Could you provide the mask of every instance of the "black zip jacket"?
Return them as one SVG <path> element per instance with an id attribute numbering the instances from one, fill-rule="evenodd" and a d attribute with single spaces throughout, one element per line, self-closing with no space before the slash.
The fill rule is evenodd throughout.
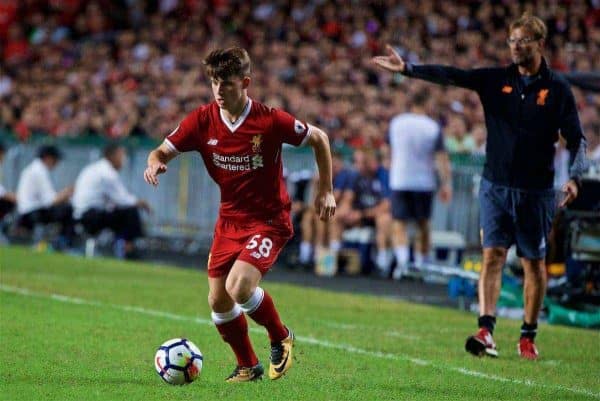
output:
<path id="1" fill-rule="evenodd" d="M 486 155 L 483 176 L 491 182 L 509 187 L 528 190 L 548 189 L 553 187 L 554 171 L 553 162 L 555 147 L 559 132 L 566 140 L 571 157 L 570 176 L 578 182 L 585 167 L 585 140 L 579 119 L 573 94 L 566 80 L 548 68 L 547 63 L 543 59 L 538 79 L 526 86 L 520 77 L 517 65 L 513 64 L 507 67 L 464 70 L 448 66 L 434 65 L 406 65 L 405 75 L 445 85 L 453 85 L 474 90 L 478 93 L 484 109 L 487 132 Z"/>

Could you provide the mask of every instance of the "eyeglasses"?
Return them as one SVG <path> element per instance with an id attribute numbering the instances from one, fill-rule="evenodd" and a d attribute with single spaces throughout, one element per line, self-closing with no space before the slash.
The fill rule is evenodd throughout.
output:
<path id="1" fill-rule="evenodd" d="M 537 40 L 537 38 L 532 36 L 528 36 L 530 37 L 516 38 L 509 38 L 505 41 L 509 46 L 514 45 L 518 45 L 520 46 L 527 45 Z"/>

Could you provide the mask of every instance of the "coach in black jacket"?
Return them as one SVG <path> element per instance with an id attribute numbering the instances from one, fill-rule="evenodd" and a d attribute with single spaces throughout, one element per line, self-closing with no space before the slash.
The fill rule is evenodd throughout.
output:
<path id="1" fill-rule="evenodd" d="M 515 243 L 525 271 L 524 291 L 525 311 L 518 349 L 521 356 L 527 359 L 537 359 L 538 353 L 534 340 L 537 329 L 537 320 L 546 289 L 546 273 L 545 264 L 546 242 L 555 208 L 553 185 L 553 159 L 559 132 L 565 139 L 571 156 L 570 179 L 563 188 L 566 195 L 559 206 L 570 204 L 577 196 L 580 176 L 585 168 L 585 142 L 571 89 L 565 80 L 549 69 L 542 55 L 547 29 L 539 18 L 525 14 L 510 25 L 508 43 L 514 63 L 507 67 L 462 70 L 454 67 L 435 65 L 413 65 L 404 62 L 395 50 L 388 45 L 388 55 L 375 57 L 373 62 L 386 70 L 445 85 L 454 85 L 474 90 L 478 93 L 484 109 L 487 131 L 486 158 L 480 192 L 480 214 L 483 248 L 483 267 L 479 282 L 479 302 L 480 306 L 479 331 L 467 339 L 466 350 L 476 355 L 498 356 L 492 336 L 495 324 L 496 303 L 500 292 L 502 268 L 505 262 L 507 249 Z"/>

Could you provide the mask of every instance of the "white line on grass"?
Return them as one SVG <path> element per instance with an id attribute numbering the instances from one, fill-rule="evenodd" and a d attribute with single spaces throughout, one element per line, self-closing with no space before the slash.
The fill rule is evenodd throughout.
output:
<path id="1" fill-rule="evenodd" d="M 369 330 L 373 328 L 371 327 L 355 324 L 351 324 L 329 321 L 322 321 L 324 320 L 318 322 L 328 327 L 339 329 L 346 331 L 355 330 Z M 420 337 L 415 335 L 408 334 L 393 330 L 383 332 L 383 335 L 391 337 L 395 337 L 413 341 L 421 339 Z"/>
<path id="2" fill-rule="evenodd" d="M 446 370 L 459 373 L 468 376 L 499 382 L 517 384 L 534 387 L 565 391 L 589 396 L 600 399 L 600 394 L 587 389 L 557 385 L 550 385 L 538 383 L 533 381 L 510 378 L 485 373 L 468 369 L 441 364 L 403 354 L 395 354 L 368 350 L 345 344 L 332 342 L 311 337 L 296 336 L 296 339 L 302 342 L 327 348 L 336 349 L 346 352 L 384 359 L 403 361 L 407 361 L 420 366 L 427 366 L 439 370 Z M 212 320 L 181 315 L 136 306 L 113 304 L 56 294 L 48 294 L 32 291 L 28 289 L 0 284 L 0 290 L 10 293 L 19 294 L 26 296 L 46 298 L 62 302 L 81 305 L 112 308 L 128 312 L 132 312 L 174 320 L 194 322 L 199 324 L 212 325 Z M 253 332 L 263 332 L 263 329 L 251 328 Z"/>

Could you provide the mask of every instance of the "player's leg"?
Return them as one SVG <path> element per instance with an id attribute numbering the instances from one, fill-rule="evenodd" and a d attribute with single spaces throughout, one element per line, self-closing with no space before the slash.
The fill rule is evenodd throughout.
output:
<path id="1" fill-rule="evenodd" d="M 523 358 L 530 359 L 537 359 L 538 352 L 534 342 L 537 332 L 537 325 L 539 313 L 541 309 L 546 290 L 547 281 L 545 260 L 541 259 L 534 259 L 520 258 L 524 269 L 524 320 L 521 329 L 521 335 L 518 349 L 519 353 Z"/>
<path id="2" fill-rule="evenodd" d="M 483 253 L 483 261 L 478 286 L 479 313 L 478 322 L 479 329 L 477 333 L 468 337 L 465 346 L 466 350 L 476 356 L 498 356 L 493 336 L 496 320 L 496 304 L 500 293 L 502 272 L 506 257 L 508 247 L 514 242 L 514 232 L 513 219 L 510 213 L 512 199 L 505 187 L 498 187 L 482 178 L 479 197 L 480 201 L 480 218 Z"/>
<path id="3" fill-rule="evenodd" d="M 408 273 L 409 251 L 407 228 L 410 214 L 407 196 L 407 191 L 392 191 L 391 198 L 391 208 L 393 221 L 392 224 L 392 243 L 394 250 L 394 254 L 396 261 L 396 267 L 393 273 L 393 279 L 398 280 Z"/>
<path id="4" fill-rule="evenodd" d="M 139 209 L 134 206 L 128 207 L 118 207 L 110 212 L 106 212 L 109 226 L 117 238 L 116 247 L 117 254 L 119 251 L 120 243 L 123 243 L 124 257 L 135 256 L 135 239 L 142 237 L 143 233 L 141 218 Z"/>
<path id="5" fill-rule="evenodd" d="M 217 329 L 225 342 L 229 344 L 236 356 L 237 362 L 235 370 L 226 380 L 230 382 L 252 381 L 261 378 L 264 370 L 253 350 L 248 333 L 248 326 L 246 318 L 241 309 L 227 291 L 226 284 L 228 275 L 245 242 L 228 238 L 226 234 L 231 230 L 230 223 L 219 220 L 216 225 L 215 235 L 208 260 L 209 294 L 208 300 L 212 311 L 211 315 Z"/>
<path id="6" fill-rule="evenodd" d="M 240 308 L 229 295 L 226 289 L 226 276 L 220 277 L 209 277 L 209 292 L 208 299 L 209 305 L 212 311 L 211 316 L 214 323 L 223 340 L 230 345 L 237 359 L 237 365 L 235 370 L 227 379 L 227 381 L 234 382 L 250 381 L 260 379 L 263 373 L 263 369 L 259 362 L 251 344 L 248 334 L 248 325 L 244 314 Z"/>
<path id="7" fill-rule="evenodd" d="M 256 323 L 265 327 L 268 333 L 271 345 L 271 361 L 269 375 L 271 379 L 276 379 L 282 376 L 292 365 L 293 334 L 281 321 L 279 314 L 269 293 L 262 289 L 259 285 L 263 273 L 255 266 L 243 260 L 237 260 L 231 270 L 226 283 L 227 292 L 247 315 L 251 317 Z"/>
<path id="8" fill-rule="evenodd" d="M 416 266 L 421 267 L 427 260 L 430 248 L 430 219 L 432 210 L 433 196 L 433 192 L 425 191 L 418 191 L 413 194 L 415 202 L 414 203 L 415 218 L 417 222 L 417 227 L 418 239 L 415 245 L 415 253 L 414 257 Z"/>
<path id="9" fill-rule="evenodd" d="M 338 257 L 341 247 L 341 237 L 343 228 L 341 221 L 336 214 L 327 222 L 321 221 L 315 213 L 315 224 L 316 230 L 314 263 L 316 272 L 325 272 L 334 275 L 337 271 Z"/>
<path id="10" fill-rule="evenodd" d="M 392 235 L 391 236 L 392 217 L 388 210 L 377 214 L 375 218 L 376 248 L 377 247 L 376 265 L 381 275 L 388 277 L 392 261 L 392 253 L 389 247 L 389 243 Z"/>
<path id="11" fill-rule="evenodd" d="M 500 293 L 501 283 L 502 269 L 505 263 L 507 250 L 502 247 L 483 248 L 483 262 L 478 284 L 479 315 L 478 322 L 479 329 L 477 333 L 467 338 L 465 349 L 474 355 L 479 356 L 487 356 L 498 357 L 495 343 L 492 337 L 496 322 L 496 304 Z"/>
<path id="12" fill-rule="evenodd" d="M 48 222 L 54 222 L 59 223 L 61 228 L 59 242 L 60 247 L 64 246 L 68 247 L 72 246 L 75 235 L 73 215 L 73 207 L 68 203 L 62 203 L 49 207 L 47 210 L 47 216 Z"/>
<path id="13" fill-rule="evenodd" d="M 300 224 L 301 234 L 301 239 L 299 253 L 299 262 L 304 265 L 311 264 L 313 260 L 314 248 L 316 233 L 317 230 L 315 225 L 316 221 L 316 214 L 313 207 L 305 207 L 302 213 Z"/>
<path id="14" fill-rule="evenodd" d="M 506 259 L 507 249 L 502 247 L 483 248 L 483 259 L 482 268 L 478 284 L 479 300 L 479 309 L 481 317 L 490 316 L 494 316 L 496 311 L 496 304 L 500 293 L 501 285 L 502 272 Z M 479 326 L 488 328 L 491 333 L 495 327 L 484 319 L 484 323 Z M 494 317 L 493 321 L 495 323 Z"/>
<path id="15" fill-rule="evenodd" d="M 547 279 L 545 261 L 548 237 L 554 215 L 555 193 L 550 190 L 543 193 L 520 193 L 518 198 L 517 227 L 516 239 L 518 256 L 520 256 L 524 271 L 524 319 L 521 328 L 521 334 L 518 346 L 518 352 L 521 357 L 532 360 L 537 359 L 538 353 L 535 343 L 538 317 L 545 296 Z"/>
<path id="16" fill-rule="evenodd" d="M 396 262 L 396 266 L 393 272 L 392 276 L 394 280 L 399 280 L 408 273 L 409 254 L 409 250 L 407 229 L 408 221 L 402 220 L 394 219 L 392 223 L 392 240 Z"/>
<path id="17" fill-rule="evenodd" d="M 415 265 L 420 269 L 427 260 L 427 255 L 429 254 L 430 246 L 430 220 L 424 218 L 417 220 L 417 239 L 415 242 Z"/>

